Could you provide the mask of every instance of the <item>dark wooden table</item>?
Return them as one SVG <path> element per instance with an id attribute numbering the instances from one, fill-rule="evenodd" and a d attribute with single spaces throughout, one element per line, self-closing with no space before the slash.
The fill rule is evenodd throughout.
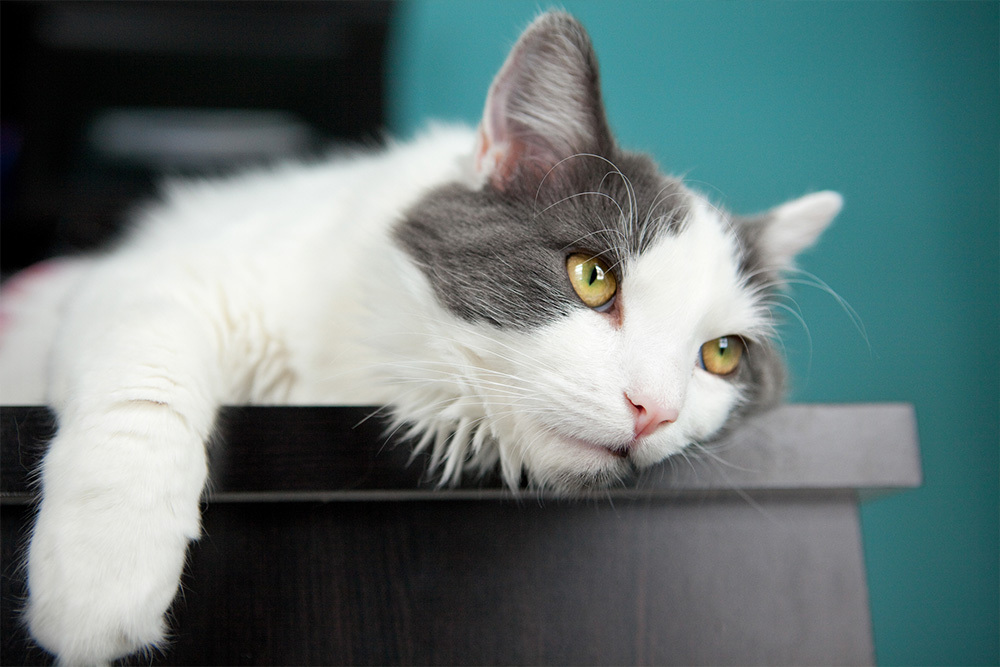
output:
<path id="1" fill-rule="evenodd" d="M 917 486 L 921 477 L 914 413 L 906 404 L 871 405 L 789 405 L 758 418 L 704 452 L 671 461 L 642 475 L 632 486 L 574 501 L 508 492 L 489 479 L 457 489 L 437 490 L 403 446 L 385 442 L 382 423 L 365 408 L 226 408 L 220 420 L 225 443 L 212 451 L 212 488 L 204 508 L 204 537 L 191 551 L 183 592 L 172 607 L 174 642 L 152 664 L 867 664 L 874 660 L 857 504 L 860 496 Z M 0 410 L 2 545 L 2 664 L 46 664 L 49 656 L 32 645 L 17 622 L 17 609 L 26 592 L 18 558 L 30 524 L 32 497 L 26 474 L 38 460 L 53 424 L 45 409 L 11 407 Z"/>

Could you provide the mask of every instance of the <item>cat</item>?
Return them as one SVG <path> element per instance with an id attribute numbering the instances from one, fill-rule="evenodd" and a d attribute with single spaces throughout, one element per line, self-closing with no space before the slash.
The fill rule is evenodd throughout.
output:
<path id="1" fill-rule="evenodd" d="M 1 366 L 5 402 L 48 402 L 58 415 L 58 430 L 40 466 L 41 500 L 28 552 L 26 622 L 36 642 L 65 662 L 102 662 L 162 644 L 189 542 L 200 537 L 199 503 L 207 478 L 206 445 L 222 403 L 388 405 L 396 428 L 427 452 L 442 484 L 457 484 L 464 474 L 498 471 L 507 484 L 570 494 L 615 484 L 781 400 L 784 370 L 773 339 L 775 298 L 797 254 L 813 244 L 842 207 L 833 191 L 810 194 L 753 217 L 732 216 L 657 167 L 649 157 L 621 149 L 610 132 L 601 97 L 596 57 L 585 29 L 570 15 L 553 11 L 537 18 L 518 40 L 490 86 L 479 128 L 435 126 L 409 142 L 313 164 L 284 164 L 216 180 L 173 182 L 137 216 L 133 232 L 103 255 L 55 261 L 5 287 Z"/>

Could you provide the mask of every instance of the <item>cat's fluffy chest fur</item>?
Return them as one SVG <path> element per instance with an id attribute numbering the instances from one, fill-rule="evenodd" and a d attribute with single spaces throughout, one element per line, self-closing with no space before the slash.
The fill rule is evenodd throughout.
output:
<path id="1" fill-rule="evenodd" d="M 568 492 L 609 485 L 715 434 L 746 412 L 771 404 L 780 396 L 782 367 L 771 340 L 775 294 L 795 255 L 813 242 L 841 207 L 836 193 L 811 194 L 749 220 L 730 216 L 658 170 L 650 159 L 618 149 L 603 113 L 595 56 L 580 24 L 558 12 L 541 16 L 523 35 L 491 86 L 479 129 L 438 128 L 407 144 L 307 167 L 289 165 L 217 182 L 177 184 L 140 216 L 141 224 L 125 245 L 100 258 L 75 260 L 4 296 L 5 325 L 0 353 L 4 400 L 38 402 L 43 396 L 59 414 L 59 428 L 41 467 L 42 498 L 28 556 L 28 624 L 38 642 L 69 662 L 104 661 L 162 641 L 165 612 L 176 591 L 188 541 L 199 536 L 199 500 L 208 475 L 205 450 L 219 405 L 235 402 L 388 404 L 397 429 L 429 452 L 442 482 L 458 482 L 464 472 L 499 469 L 506 482 Z"/>

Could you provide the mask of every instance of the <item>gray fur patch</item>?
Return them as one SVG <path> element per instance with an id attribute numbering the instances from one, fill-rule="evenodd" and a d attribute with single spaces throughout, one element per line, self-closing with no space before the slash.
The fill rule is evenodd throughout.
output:
<path id="1" fill-rule="evenodd" d="M 786 371 L 783 359 L 770 341 L 747 341 L 747 348 L 741 367 L 734 380 L 740 383 L 743 393 L 742 403 L 730 416 L 728 423 L 735 423 L 741 416 L 774 407 L 785 397 Z M 782 285 L 780 270 L 770 261 L 767 250 L 762 244 L 763 232 L 770 218 L 766 215 L 749 218 L 731 218 L 731 228 L 736 236 L 739 248 L 738 269 L 747 287 L 755 292 L 758 299 L 770 300 L 771 295 L 780 290 Z"/>
<path id="2" fill-rule="evenodd" d="M 624 274 L 630 258 L 634 258 L 663 234 L 676 233 L 683 224 L 694 197 L 678 181 L 663 176 L 649 158 L 622 152 L 607 159 L 586 155 L 569 158 L 555 167 L 559 178 L 545 178 L 533 196 L 500 192 L 489 186 L 477 191 L 459 184 L 446 185 L 431 193 L 409 211 L 395 229 L 395 238 L 426 275 L 440 304 L 462 319 L 484 322 L 499 328 L 528 329 L 542 325 L 579 308 L 586 308 L 572 290 L 566 271 L 566 257 L 573 252 L 583 252 L 602 257 L 612 268 L 620 285 L 628 279 Z"/>
<path id="3" fill-rule="evenodd" d="M 760 289 L 768 290 L 780 282 L 780 269 L 769 258 L 767 249 L 763 247 L 762 238 L 770 219 L 770 215 L 764 214 L 759 216 L 747 218 L 733 218 L 732 223 L 740 248 L 739 271 L 749 285 Z"/>
<path id="4" fill-rule="evenodd" d="M 740 385 L 742 390 L 742 401 L 730 416 L 728 422 L 732 423 L 741 416 L 771 408 L 777 405 L 784 397 L 786 372 L 782 358 L 769 342 L 759 342 L 747 341 L 747 347 L 739 370 L 735 379 Z"/>

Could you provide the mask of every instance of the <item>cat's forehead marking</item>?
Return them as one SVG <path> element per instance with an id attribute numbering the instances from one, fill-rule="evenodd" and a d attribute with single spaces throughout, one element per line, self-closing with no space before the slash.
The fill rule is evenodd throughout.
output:
<path id="1" fill-rule="evenodd" d="M 564 161 L 557 168 L 564 171 L 563 178 L 544 181 L 532 198 L 507 197 L 490 189 L 472 189 L 462 184 L 449 184 L 429 194 L 408 212 L 393 232 L 396 240 L 426 275 L 439 302 L 462 319 L 485 322 L 500 328 L 527 329 L 541 326 L 584 306 L 575 295 L 566 275 L 565 261 L 568 253 L 581 251 L 600 256 L 618 272 L 626 272 L 631 260 L 653 246 L 659 238 L 680 234 L 697 199 L 679 181 L 663 176 L 649 158 L 622 152 L 613 159 L 584 154 Z"/>

